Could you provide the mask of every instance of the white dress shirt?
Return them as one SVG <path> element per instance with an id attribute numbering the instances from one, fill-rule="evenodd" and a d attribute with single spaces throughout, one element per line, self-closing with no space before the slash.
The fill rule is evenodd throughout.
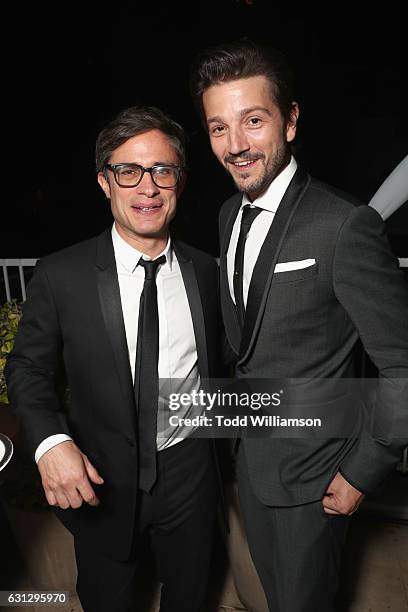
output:
<path id="1" fill-rule="evenodd" d="M 289 164 L 271 183 L 265 193 L 251 203 L 246 193 L 243 194 L 242 203 L 235 220 L 227 253 L 227 268 L 229 287 L 231 296 L 235 304 L 235 297 L 234 293 L 233 282 L 235 255 L 239 234 L 243 207 L 248 204 L 256 206 L 263 210 L 255 219 L 252 224 L 246 240 L 245 247 L 243 278 L 243 296 L 245 308 L 247 301 L 249 288 L 254 268 L 261 249 L 274 218 L 276 212 L 285 192 L 297 169 L 297 164 L 295 160 L 292 156 Z"/>
<path id="2" fill-rule="evenodd" d="M 200 380 L 193 324 L 187 296 L 179 264 L 169 240 L 162 254 L 166 255 L 166 262 L 159 266 L 156 278 L 159 320 L 159 356 L 158 365 L 159 387 L 158 426 L 157 449 L 162 450 L 184 439 L 192 430 L 184 427 L 163 429 L 163 424 L 168 422 L 167 416 L 168 393 L 189 392 L 199 389 Z M 129 245 L 118 233 L 113 224 L 112 235 L 127 342 L 130 368 L 134 380 L 140 295 L 143 289 L 145 272 L 143 267 L 137 265 L 140 258 L 151 259 Z M 57 434 L 47 438 L 41 442 L 36 451 L 35 456 L 37 463 L 42 455 L 55 445 L 72 438 L 64 434 Z M 178 417 L 188 416 L 191 407 L 187 406 L 177 413 Z"/>

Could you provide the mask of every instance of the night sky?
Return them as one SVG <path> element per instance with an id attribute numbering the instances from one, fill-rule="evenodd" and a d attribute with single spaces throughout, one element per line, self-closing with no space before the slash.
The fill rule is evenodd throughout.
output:
<path id="1" fill-rule="evenodd" d="M 213 157 L 188 93 L 188 77 L 192 57 L 203 47 L 245 36 L 269 42 L 287 54 L 297 73 L 297 98 L 301 107 L 297 160 L 318 178 L 368 201 L 393 169 L 408 152 L 407 99 L 408 76 L 405 19 L 388 3 L 377 9 L 327 2 L 325 13 L 306 2 L 301 8 L 256 0 L 213 0 L 191 4 L 187 10 L 178 2 L 124 2 L 107 4 L 63 3 L 53 11 L 35 3 L 27 7 L 16 3 L 3 17 L 3 34 L 10 33 L 11 41 L 3 53 L 3 91 L 5 132 L 11 135 L 2 169 L 3 195 L 0 257 L 39 257 L 99 233 L 112 222 L 108 206 L 96 181 L 94 166 L 94 143 L 99 130 L 121 109 L 139 103 L 158 105 L 186 128 L 189 139 L 189 177 L 173 227 L 174 235 L 218 256 L 217 215 L 221 203 L 235 191 L 231 180 Z M 398 256 L 408 256 L 407 204 L 386 223 L 393 247 Z"/>

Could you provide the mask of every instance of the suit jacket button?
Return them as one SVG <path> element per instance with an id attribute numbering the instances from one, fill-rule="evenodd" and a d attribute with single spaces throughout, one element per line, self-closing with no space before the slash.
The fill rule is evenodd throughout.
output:
<path id="1" fill-rule="evenodd" d="M 129 445 L 133 447 L 135 447 L 135 442 L 132 438 L 128 437 L 126 437 L 126 440 Z"/>

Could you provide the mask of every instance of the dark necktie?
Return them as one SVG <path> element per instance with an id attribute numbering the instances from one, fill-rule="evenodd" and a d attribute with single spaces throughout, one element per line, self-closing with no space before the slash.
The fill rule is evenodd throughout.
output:
<path id="1" fill-rule="evenodd" d="M 233 283 L 234 293 L 238 319 L 241 329 L 243 328 L 245 312 L 245 309 L 243 297 L 243 283 L 244 261 L 244 255 L 246 239 L 253 221 L 262 210 L 261 208 L 248 205 L 243 206 L 239 237 L 235 255 Z"/>
<path id="2" fill-rule="evenodd" d="M 145 268 L 145 277 L 143 291 L 140 298 L 136 360 L 135 381 L 135 392 L 138 415 L 139 465 L 139 489 L 149 492 L 156 480 L 156 453 L 157 419 L 159 386 L 158 381 L 159 329 L 156 278 L 157 267 L 166 261 L 166 257 L 163 255 L 156 259 L 147 261 L 142 258 L 137 263 Z"/>

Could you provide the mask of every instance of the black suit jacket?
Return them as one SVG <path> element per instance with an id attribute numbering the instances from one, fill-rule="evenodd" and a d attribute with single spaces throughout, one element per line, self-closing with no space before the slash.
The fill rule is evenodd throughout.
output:
<path id="1" fill-rule="evenodd" d="M 110 229 L 99 236 L 41 259 L 30 283 L 14 348 L 7 362 L 6 373 L 9 397 L 23 425 L 30 449 L 33 454 L 41 441 L 56 433 L 67 433 L 95 465 L 105 482 L 97 491 L 101 503 L 96 509 L 84 504 L 79 510 L 57 510 L 59 517 L 76 536 L 116 558 L 127 558 L 132 541 L 137 491 L 137 432 L 134 396 L 115 260 Z M 183 243 L 174 241 L 173 246 L 179 262 L 192 316 L 200 375 L 204 378 L 216 376 L 217 350 L 217 298 L 218 266 L 213 257 Z M 70 390 L 70 405 L 68 415 L 63 411 L 55 389 L 54 378 L 62 355 Z"/>
<path id="2" fill-rule="evenodd" d="M 359 337 L 379 371 L 380 385 L 372 415 L 373 426 L 362 423 L 362 411 L 355 406 L 354 437 L 313 440 L 309 438 L 275 439 L 246 439 L 242 442 L 254 491 L 262 502 L 269 505 L 296 505 L 321 498 L 338 469 L 355 486 L 366 493 L 375 489 L 401 457 L 401 449 L 407 444 L 408 432 L 407 374 L 408 370 L 408 287 L 388 244 L 383 223 L 377 212 L 311 177 L 298 168 L 280 204 L 255 266 L 249 290 L 244 328 L 241 334 L 228 285 L 226 256 L 234 221 L 241 204 L 241 195 L 237 194 L 223 204 L 220 214 L 220 261 L 222 309 L 227 338 L 236 355 L 236 377 L 241 378 L 305 379 L 354 377 L 356 373 L 355 348 Z M 301 261 L 315 258 L 315 264 L 306 268 L 275 273 L 276 263 Z"/>

